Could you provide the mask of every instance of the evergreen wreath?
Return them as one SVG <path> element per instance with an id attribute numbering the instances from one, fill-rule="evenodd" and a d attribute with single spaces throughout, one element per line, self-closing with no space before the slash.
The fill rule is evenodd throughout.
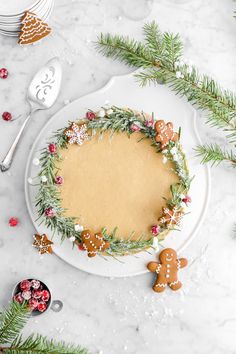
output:
<path id="1" fill-rule="evenodd" d="M 135 134 L 132 130 L 133 123 L 138 127 L 144 138 L 150 139 L 151 144 L 156 151 L 163 154 L 163 158 L 173 162 L 175 172 L 179 178 L 179 182 L 170 186 L 172 196 L 170 200 L 166 200 L 166 207 L 173 211 L 183 214 L 183 199 L 187 194 L 190 187 L 191 181 L 184 152 L 181 147 L 179 140 L 175 142 L 170 141 L 164 150 L 160 150 L 160 143 L 155 141 L 156 132 L 153 127 L 147 126 L 144 113 L 138 113 L 130 109 L 124 109 L 113 106 L 109 109 L 102 109 L 104 113 L 100 118 L 98 113 L 90 111 L 96 118 L 92 120 L 74 122 L 70 122 L 69 127 L 58 130 L 53 137 L 54 143 L 49 145 L 54 145 L 57 149 L 52 153 L 47 146 L 42 151 L 40 160 L 41 168 L 39 175 L 41 181 L 36 199 L 36 205 L 40 219 L 50 229 L 54 232 L 58 231 L 62 238 L 62 242 L 65 238 L 73 239 L 74 244 L 80 245 L 82 240 L 81 235 L 82 231 L 76 229 L 76 217 L 65 217 L 63 214 L 64 210 L 61 206 L 60 192 L 58 186 L 55 182 L 58 174 L 57 162 L 61 160 L 60 150 L 68 148 L 69 139 L 66 133 L 75 122 L 78 127 L 86 125 L 88 130 L 91 131 L 91 138 L 98 133 L 101 137 L 105 131 L 110 131 L 111 135 L 118 131 L 129 134 Z M 105 254 L 113 256 L 131 254 L 151 247 L 153 242 L 153 234 L 148 239 L 142 235 L 136 240 L 132 240 L 133 234 L 132 232 L 129 238 L 125 240 L 116 238 L 117 227 L 109 234 L 105 227 L 100 231 L 105 241 L 109 242 L 109 248 L 106 249 Z M 163 239 L 168 232 L 177 225 L 171 224 L 165 224 L 164 222 L 160 224 L 160 229 L 157 237 L 159 241 Z M 48 209 L 52 212 L 48 214 Z"/>
<path id="2" fill-rule="evenodd" d="M 15 302 L 11 302 L 8 309 L 4 309 L 4 310 L 0 315 L 0 354 L 46 354 L 88 354 L 87 350 L 79 346 L 69 345 L 63 342 L 57 343 L 50 339 L 38 334 L 32 334 L 25 339 L 21 334 L 21 332 L 30 317 L 30 313 L 28 307 L 24 304 L 19 304 Z"/>

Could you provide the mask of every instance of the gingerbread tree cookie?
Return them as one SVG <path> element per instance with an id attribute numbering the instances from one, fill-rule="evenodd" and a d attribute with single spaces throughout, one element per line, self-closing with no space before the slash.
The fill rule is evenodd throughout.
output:
<path id="1" fill-rule="evenodd" d="M 155 124 L 155 129 L 157 133 L 155 137 L 156 142 L 159 142 L 162 150 L 168 145 L 170 141 L 175 142 L 179 139 L 179 135 L 175 132 L 173 130 L 173 125 L 171 122 L 165 123 L 165 121 L 163 120 L 157 120 Z"/>
<path id="2" fill-rule="evenodd" d="M 23 45 L 27 44 L 31 44 L 39 40 L 40 40 L 51 33 L 51 28 L 34 14 L 34 13 L 27 11 L 24 15 L 21 21 L 22 26 L 18 43 Z"/>
<path id="3" fill-rule="evenodd" d="M 178 279 L 178 270 L 187 266 L 188 261 L 184 258 L 177 259 L 177 255 L 176 251 L 170 248 L 166 248 L 160 253 L 159 258 L 160 262 L 149 262 L 147 266 L 148 270 L 151 272 L 157 273 L 157 277 L 152 289 L 156 292 L 163 292 L 168 285 L 174 291 L 179 289 L 182 287 L 182 283 Z"/>
<path id="4" fill-rule="evenodd" d="M 92 257 L 96 256 L 97 252 L 104 252 L 107 248 L 111 247 L 110 246 L 109 242 L 105 241 L 103 237 L 102 233 L 93 233 L 92 231 L 88 230 L 84 230 L 81 234 L 83 248 L 87 251 L 88 257 Z"/>

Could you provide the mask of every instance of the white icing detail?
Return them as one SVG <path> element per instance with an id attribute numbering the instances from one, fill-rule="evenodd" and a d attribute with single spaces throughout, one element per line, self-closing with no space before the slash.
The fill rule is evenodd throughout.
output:
<path id="1" fill-rule="evenodd" d="M 168 274 L 167 273 L 166 278 L 169 278 L 171 276 Z"/>
<path id="2" fill-rule="evenodd" d="M 177 280 L 175 281 L 170 283 L 169 285 L 171 286 L 175 285 L 179 283 L 179 280 Z"/>
<path id="3" fill-rule="evenodd" d="M 162 283 L 159 283 L 155 284 L 155 287 L 166 287 L 166 284 Z"/>

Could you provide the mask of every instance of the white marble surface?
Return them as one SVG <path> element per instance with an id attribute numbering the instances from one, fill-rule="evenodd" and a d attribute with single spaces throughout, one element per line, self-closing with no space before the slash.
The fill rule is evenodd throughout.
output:
<path id="1" fill-rule="evenodd" d="M 150 13 L 145 0 L 100 0 L 79 1 L 57 0 L 51 20 L 54 35 L 38 45 L 23 50 L 12 38 L 0 37 L 0 66 L 8 68 L 10 74 L 8 80 L 0 80 L 0 111 L 10 111 L 16 117 L 20 114 L 25 115 L 28 109 L 25 99 L 26 89 L 32 75 L 46 60 L 56 54 L 62 58 L 64 74 L 63 89 L 55 106 L 47 112 L 35 115 L 17 153 L 15 162 L 10 172 L 0 175 L 0 280 L 0 306 L 7 305 L 13 285 L 20 279 L 31 276 L 45 280 L 54 292 L 54 297 L 64 301 L 64 310 L 56 314 L 51 311 L 36 320 L 32 319 L 26 328 L 25 333 L 36 331 L 58 339 L 75 342 L 87 347 L 92 353 L 115 354 L 157 354 L 181 353 L 202 354 L 225 354 L 236 353 L 235 331 L 236 327 L 235 277 L 236 261 L 236 241 L 232 237 L 233 223 L 235 219 L 235 171 L 226 166 L 212 169 L 212 195 L 207 217 L 197 237 L 183 255 L 191 260 L 189 268 L 182 271 L 183 291 L 174 294 L 169 291 L 157 296 L 151 289 L 152 274 L 148 274 L 130 279 L 106 279 L 86 274 L 69 266 L 55 256 L 40 258 L 31 245 L 31 238 L 34 230 L 27 213 L 24 197 L 23 178 L 27 156 L 38 131 L 52 114 L 69 101 L 103 86 L 112 75 L 130 72 L 127 67 L 103 58 L 94 51 L 92 43 L 100 31 L 111 31 L 141 37 L 141 25 L 147 20 L 156 19 L 163 30 L 179 32 L 184 40 L 186 56 L 202 70 L 217 78 L 225 87 L 236 90 L 235 42 L 236 22 L 232 16 L 235 5 L 231 0 L 167 0 L 149 1 Z M 0 121 L 0 131 L 1 141 L 0 156 L 3 156 L 21 123 L 20 119 L 14 122 Z M 224 144 L 223 135 L 205 125 L 203 117 L 199 122 L 202 139 L 206 141 L 218 141 Z M 9 228 L 8 219 L 12 216 L 20 217 L 20 225 L 16 228 Z"/>

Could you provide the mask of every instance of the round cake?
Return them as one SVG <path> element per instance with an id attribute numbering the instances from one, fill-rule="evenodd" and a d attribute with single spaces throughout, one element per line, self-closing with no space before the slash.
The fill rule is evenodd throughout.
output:
<path id="1" fill-rule="evenodd" d="M 61 235 L 62 239 L 68 238 L 82 250 L 86 250 L 88 257 L 93 257 L 98 254 L 107 255 L 125 255 L 142 251 L 152 246 L 155 242 L 163 240 L 168 232 L 179 227 L 184 213 L 184 208 L 190 200 L 188 193 L 191 181 L 185 156 L 180 143 L 180 130 L 176 133 L 171 122 L 167 123 L 163 120 L 155 120 L 153 116 L 126 108 L 113 107 L 103 108 L 96 112 L 91 111 L 85 112 L 85 117 L 69 124 L 55 134 L 51 143 L 42 151 L 40 173 L 41 181 L 36 203 L 39 215 L 49 227 Z"/>

